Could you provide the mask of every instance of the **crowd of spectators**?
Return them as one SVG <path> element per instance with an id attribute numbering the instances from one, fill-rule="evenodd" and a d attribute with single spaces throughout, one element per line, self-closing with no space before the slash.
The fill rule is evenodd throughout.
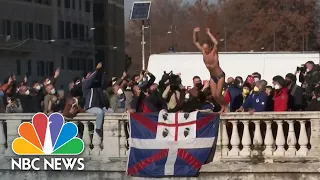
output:
<path id="1" fill-rule="evenodd" d="M 186 90 L 181 79 L 179 74 L 167 73 L 165 71 L 161 79 L 157 84 L 155 81 L 155 77 L 151 72 L 143 71 L 139 74 L 129 76 L 125 71 L 120 78 L 114 78 L 107 80 L 100 62 L 93 72 L 85 72 L 82 77 L 75 77 L 69 85 L 69 91 L 65 93 L 63 90 L 56 90 L 55 85 L 60 73 L 59 69 L 56 70 L 51 80 L 48 76 L 41 81 L 28 82 L 27 75 L 22 82 L 17 82 L 14 74 L 9 75 L 0 86 L 0 113 L 30 113 L 43 112 L 47 114 L 58 112 L 69 118 L 75 117 L 77 113 L 86 112 L 96 115 L 96 130 L 97 134 L 102 136 L 102 126 L 105 113 L 146 112 L 158 112 L 163 109 L 169 112 L 175 112 L 180 111 L 189 112 L 197 110 L 208 112 L 217 112 L 220 110 L 211 95 L 209 84 L 208 82 L 203 84 L 200 77 L 194 75 L 193 82 L 193 86 L 190 90 Z M 262 79 L 259 73 L 255 72 L 247 76 L 244 80 L 241 76 L 227 78 L 223 93 L 226 101 L 228 103 L 230 112 L 251 112 L 249 113 L 268 111 L 320 111 L 320 67 L 309 60 L 305 65 L 297 68 L 295 73 L 288 73 L 283 77 L 278 75 L 273 78 L 272 86 L 267 86 L 268 82 Z M 297 84 L 298 79 L 302 86 Z M 295 78 L 299 73 L 299 79 Z"/>

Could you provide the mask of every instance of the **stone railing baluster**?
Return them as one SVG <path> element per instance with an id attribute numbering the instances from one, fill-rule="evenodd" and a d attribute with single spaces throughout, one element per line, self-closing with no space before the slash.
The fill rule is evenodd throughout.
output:
<path id="1" fill-rule="evenodd" d="M 265 120 L 267 121 L 265 121 L 266 125 L 266 133 L 264 143 L 266 147 L 263 153 L 266 156 L 272 156 L 273 154 L 273 148 L 274 140 L 271 127 L 272 121 Z"/>
<path id="2" fill-rule="evenodd" d="M 110 161 L 109 157 L 120 157 L 120 146 L 118 138 L 119 132 L 118 120 L 117 119 L 111 120 L 106 120 L 105 118 L 105 122 L 103 126 L 104 131 L 103 134 L 103 150 L 101 153 L 102 157 L 104 161 Z"/>
<path id="3" fill-rule="evenodd" d="M 249 122 L 251 121 L 247 120 L 242 120 L 241 122 L 243 123 L 244 127 L 242 138 L 241 142 L 243 146 L 243 148 L 240 152 L 240 155 L 243 156 L 250 156 L 251 152 L 251 139 L 249 129 Z"/>
<path id="4" fill-rule="evenodd" d="M 226 120 L 222 120 L 221 122 L 222 128 L 220 130 L 223 132 L 219 132 L 219 135 L 221 135 L 221 143 L 222 147 L 221 152 L 222 156 L 228 156 L 229 149 L 228 147 L 229 143 L 229 139 L 226 126 L 227 122 Z"/>
<path id="5" fill-rule="evenodd" d="M 221 131 L 222 133 L 221 128 L 222 130 L 222 125 L 221 123 L 223 122 L 219 123 L 219 128 L 217 140 L 216 147 L 216 149 L 213 161 L 220 161 L 221 157 L 222 144 L 221 142 L 222 140 L 221 135 L 222 137 Z"/>
<path id="6" fill-rule="evenodd" d="M 89 123 L 91 122 L 87 121 L 80 121 L 82 122 L 84 126 L 82 139 L 84 142 L 85 147 L 84 148 L 84 152 L 81 154 L 84 156 L 88 156 L 90 155 L 91 147 L 90 149 L 91 141 L 89 130 Z"/>
<path id="7" fill-rule="evenodd" d="M 229 151 L 228 156 L 239 156 L 239 150 L 240 138 L 239 136 L 237 124 L 238 124 L 238 120 L 232 120 L 229 122 L 231 122 L 233 126 L 232 131 L 231 139 L 230 143 L 232 147 L 233 148 Z"/>
<path id="8" fill-rule="evenodd" d="M 0 156 L 3 156 L 5 152 L 6 148 L 6 139 L 4 129 L 4 121 L 2 120 L 0 120 Z"/>
<path id="9" fill-rule="evenodd" d="M 297 152 L 296 154 L 299 156 L 306 156 L 308 153 L 308 147 L 307 149 L 308 139 L 306 129 L 305 122 L 306 124 L 306 120 L 299 120 L 300 124 L 300 131 L 299 138 L 298 142 L 300 146 L 300 148 Z"/>
<path id="10" fill-rule="evenodd" d="M 296 152 L 296 145 L 297 141 L 294 129 L 294 121 L 292 120 L 287 120 L 288 124 L 289 124 L 289 128 L 287 140 L 288 149 L 287 150 L 285 153 L 286 156 L 295 156 Z"/>
<path id="11" fill-rule="evenodd" d="M 94 155 L 90 157 L 95 160 L 99 160 L 102 158 L 98 157 L 97 158 L 93 156 L 99 156 L 101 151 L 101 140 L 102 138 L 97 134 L 95 130 L 96 128 L 96 123 L 95 121 L 91 122 L 94 124 L 94 131 L 92 141 L 93 149 L 91 151 L 90 155 Z"/>
<path id="12" fill-rule="evenodd" d="M 283 120 L 276 120 L 276 122 L 278 126 L 277 131 L 276 142 L 277 148 L 275 152 L 274 153 L 275 156 L 283 156 L 285 153 L 285 149 L 284 147 L 285 143 L 285 139 L 283 129 Z"/>
<path id="13" fill-rule="evenodd" d="M 255 125 L 255 129 L 253 141 L 253 145 L 256 146 L 261 146 L 263 142 L 262 135 L 261 135 L 260 120 L 255 120 L 253 121 Z"/>
<path id="14" fill-rule="evenodd" d="M 13 142 L 15 138 L 19 137 L 18 130 L 19 125 L 21 124 L 21 120 L 20 120 L 11 119 L 6 121 L 7 123 L 7 144 L 8 146 L 5 152 L 5 156 L 15 156 L 15 154 L 12 149 L 12 142 Z"/>
<path id="15" fill-rule="evenodd" d="M 127 156 L 127 152 L 126 143 L 127 141 L 125 133 L 125 121 L 121 120 L 117 121 L 119 122 L 119 141 L 120 153 L 120 157 L 125 157 Z"/>

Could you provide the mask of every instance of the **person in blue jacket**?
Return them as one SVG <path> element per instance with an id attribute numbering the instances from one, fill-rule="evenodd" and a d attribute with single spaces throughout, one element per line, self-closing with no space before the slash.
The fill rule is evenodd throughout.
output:
<path id="1" fill-rule="evenodd" d="M 255 112 L 262 112 L 266 110 L 267 101 L 267 97 L 268 97 L 265 90 L 266 90 L 267 82 L 264 80 L 260 80 L 255 83 L 256 84 L 253 90 L 253 93 L 247 98 L 243 104 L 237 111 L 238 112 L 244 112 L 244 111 L 249 109 L 250 114 L 252 114 Z"/>

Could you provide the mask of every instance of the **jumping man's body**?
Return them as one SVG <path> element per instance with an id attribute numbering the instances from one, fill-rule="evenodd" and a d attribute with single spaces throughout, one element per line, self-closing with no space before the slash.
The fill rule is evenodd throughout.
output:
<path id="1" fill-rule="evenodd" d="M 210 83 L 210 87 L 211 93 L 216 102 L 221 106 L 221 109 L 219 113 L 224 113 L 228 112 L 228 108 L 226 103 L 222 94 L 223 86 L 225 82 L 225 74 L 221 68 L 220 67 L 218 57 L 218 50 L 217 48 L 218 42 L 212 34 L 211 35 L 210 29 L 207 28 L 206 31 L 207 34 L 210 38 L 212 42 L 205 43 L 201 46 L 198 40 L 197 33 L 201 30 L 198 27 L 194 29 L 193 35 L 193 39 L 194 43 L 198 49 L 202 52 L 204 62 L 211 75 Z"/>

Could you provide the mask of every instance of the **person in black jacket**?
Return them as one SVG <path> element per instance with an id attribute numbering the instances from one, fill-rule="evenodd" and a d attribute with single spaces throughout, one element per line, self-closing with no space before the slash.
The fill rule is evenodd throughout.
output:
<path id="1" fill-rule="evenodd" d="M 85 102 L 84 109 L 85 109 L 87 113 L 91 113 L 96 115 L 96 132 L 101 138 L 103 133 L 102 129 L 104 118 L 104 110 L 101 108 L 105 107 L 105 104 L 103 96 L 104 78 L 103 74 L 105 73 L 101 72 L 102 68 L 102 63 L 99 63 L 96 67 L 96 71 L 94 71 L 91 75 L 89 72 L 82 84 L 83 98 L 84 96 Z"/>
<path id="2" fill-rule="evenodd" d="M 146 82 L 144 82 L 139 85 L 134 85 L 132 89 L 134 95 L 132 100 L 131 107 L 136 112 L 143 112 L 147 113 L 154 112 L 158 112 L 163 108 L 162 104 L 163 104 L 160 100 L 157 94 L 154 90 L 156 89 L 154 88 L 149 88 L 154 85 L 155 77 L 155 76 L 148 72 L 145 72 L 145 75 L 148 75 L 150 79 Z"/>
<path id="3" fill-rule="evenodd" d="M 311 102 L 306 109 L 306 111 L 320 111 L 320 86 L 316 87 L 314 91 L 314 95 L 311 101 Z"/>
<path id="4" fill-rule="evenodd" d="M 285 78 L 287 82 L 287 86 L 289 90 L 288 111 L 300 111 L 304 110 L 306 103 L 304 99 L 303 91 L 302 87 L 298 86 L 296 83 L 297 80 L 295 75 L 291 73 L 288 73 Z"/>

